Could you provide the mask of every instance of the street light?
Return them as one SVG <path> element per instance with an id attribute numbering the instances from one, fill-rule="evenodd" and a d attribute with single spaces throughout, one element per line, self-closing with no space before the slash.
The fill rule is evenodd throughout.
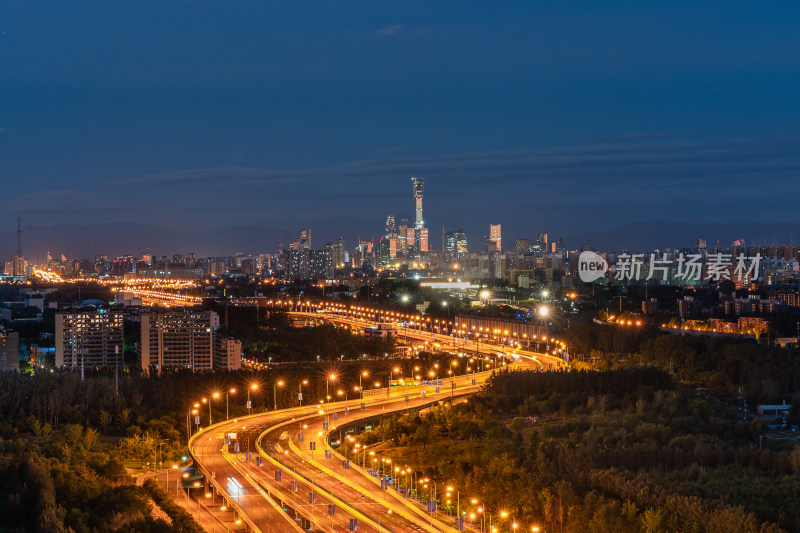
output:
<path id="1" fill-rule="evenodd" d="M 362 381 L 362 377 L 366 377 L 370 374 L 366 371 L 363 371 L 359 376 L 359 389 L 362 401 L 363 399 L 363 392 Z"/>
<path id="2" fill-rule="evenodd" d="M 226 406 L 226 420 L 229 419 L 229 412 L 228 405 L 229 407 L 228 397 L 229 393 L 232 394 L 236 393 L 236 389 L 235 388 L 231 388 L 230 390 L 225 392 Z"/>
<path id="3" fill-rule="evenodd" d="M 215 398 L 219 398 L 219 394 L 220 393 L 216 392 L 208 399 L 209 409 L 209 426 L 213 425 L 212 424 L 212 417 L 211 410 L 212 412 L 211 405 L 211 400 Z"/>
<path id="4" fill-rule="evenodd" d="M 283 381 L 273 382 L 273 394 L 274 406 L 274 410 L 277 410 L 277 403 L 276 390 L 277 386 L 283 386 L 284 382 Z"/>
<path id="5" fill-rule="evenodd" d="M 308 384 L 308 380 L 302 380 L 299 384 L 299 392 L 298 397 L 300 404 L 301 407 L 302 405 L 302 386 Z"/>
<path id="6" fill-rule="evenodd" d="M 456 490 L 457 494 L 457 514 L 456 516 L 460 518 L 460 490 Z M 449 497 L 454 489 L 452 488 L 454 487 L 447 487 L 446 490 L 448 491 L 448 495 Z"/>
<path id="7" fill-rule="evenodd" d="M 253 391 L 257 390 L 258 386 L 257 384 L 251 384 L 247 391 L 247 402 L 248 414 L 252 414 L 252 407 L 250 395 L 250 391 L 253 390 Z"/>
<path id="8" fill-rule="evenodd" d="M 335 374 L 331 374 L 326 381 L 326 399 L 328 398 L 329 394 L 329 383 L 336 380 L 336 376 Z"/>
<path id="9" fill-rule="evenodd" d="M 471 503 L 475 505 L 479 505 L 478 509 L 477 510 L 478 512 L 481 516 L 481 530 L 480 528 L 481 533 L 483 533 L 485 522 L 485 515 L 483 505 L 478 499 L 473 498 L 472 500 L 471 498 Z"/>

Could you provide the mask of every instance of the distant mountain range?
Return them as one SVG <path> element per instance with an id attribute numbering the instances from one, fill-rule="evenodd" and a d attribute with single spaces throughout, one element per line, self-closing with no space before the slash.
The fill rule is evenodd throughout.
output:
<path id="1" fill-rule="evenodd" d="M 200 256 L 223 256 L 238 252 L 274 252 L 282 240 L 287 246 L 290 239 L 296 238 L 297 229 L 285 230 L 255 226 L 235 226 L 210 229 L 178 230 L 137 223 L 111 223 L 90 225 L 63 224 L 48 226 L 23 226 L 23 251 L 26 258 L 43 259 L 49 250 L 56 258 L 63 254 L 69 257 L 84 258 L 100 255 L 116 256 L 125 254 L 138 255 L 144 252 L 164 255 L 196 253 Z M 787 224 L 742 222 L 726 224 L 701 224 L 678 221 L 655 220 L 626 224 L 610 229 L 564 236 L 568 249 L 578 249 L 585 245 L 603 251 L 647 251 L 658 248 L 677 248 L 692 247 L 698 238 L 703 238 L 710 245 L 717 244 L 728 245 L 735 240 L 744 239 L 747 244 L 762 244 L 800 242 L 800 224 L 794 223 Z M 348 248 L 352 248 L 359 226 L 357 221 L 348 217 L 339 217 L 333 220 L 317 221 L 312 225 L 313 247 L 321 247 L 324 242 L 331 242 L 344 234 Z M 0 232 L 0 257 L 7 258 L 16 251 L 16 236 L 14 231 Z"/>

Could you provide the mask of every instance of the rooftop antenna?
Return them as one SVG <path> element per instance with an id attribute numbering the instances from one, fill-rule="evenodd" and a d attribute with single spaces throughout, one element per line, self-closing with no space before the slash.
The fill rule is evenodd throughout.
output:
<path id="1" fill-rule="evenodd" d="M 22 218 L 18 217 L 17 240 L 17 255 L 18 257 L 22 257 L 22 240 L 21 223 L 21 219 Z"/>
<path id="2" fill-rule="evenodd" d="M 21 225 L 21 220 L 18 216 L 17 239 L 17 246 L 16 255 L 13 262 L 12 269 L 12 273 L 15 278 L 24 274 L 24 269 L 22 273 L 18 270 L 22 260 L 22 248 Z"/>

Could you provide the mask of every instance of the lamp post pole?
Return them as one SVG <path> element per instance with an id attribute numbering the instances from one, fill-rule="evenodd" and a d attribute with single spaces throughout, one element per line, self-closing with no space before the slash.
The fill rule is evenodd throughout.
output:
<path id="1" fill-rule="evenodd" d="M 281 386 L 283 385 L 283 381 L 277 381 L 279 382 L 274 382 L 273 387 L 274 410 L 277 410 L 277 401 L 276 390 L 277 386 Z"/>

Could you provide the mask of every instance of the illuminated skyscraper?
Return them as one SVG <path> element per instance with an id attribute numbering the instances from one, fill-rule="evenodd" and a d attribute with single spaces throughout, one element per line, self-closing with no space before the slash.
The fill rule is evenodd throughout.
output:
<path id="1" fill-rule="evenodd" d="M 418 252 L 428 252 L 428 232 L 424 224 L 422 202 L 424 190 L 424 178 L 412 177 L 412 188 L 415 204 L 415 220 L 414 224 L 415 236 L 415 245 Z"/>
<path id="2" fill-rule="evenodd" d="M 412 177 L 412 187 L 415 204 L 415 221 L 414 228 L 420 228 L 424 227 L 423 212 L 423 207 L 422 203 L 424 190 L 424 178 L 420 178 Z"/>
<path id="3" fill-rule="evenodd" d="M 428 252 L 428 228 L 422 227 L 417 229 L 417 248 L 419 252 Z"/>
<path id="4" fill-rule="evenodd" d="M 490 224 L 490 232 L 487 244 L 487 248 L 489 248 L 489 251 L 495 251 L 499 252 L 502 251 L 501 242 L 501 224 Z"/>
<path id="5" fill-rule="evenodd" d="M 458 230 L 446 233 L 446 253 L 452 258 L 459 258 L 468 253 L 466 232 L 463 228 Z"/>
<path id="6" fill-rule="evenodd" d="M 311 228 L 305 228 L 300 230 L 300 243 L 299 241 L 300 250 L 312 250 L 311 239 Z"/>

